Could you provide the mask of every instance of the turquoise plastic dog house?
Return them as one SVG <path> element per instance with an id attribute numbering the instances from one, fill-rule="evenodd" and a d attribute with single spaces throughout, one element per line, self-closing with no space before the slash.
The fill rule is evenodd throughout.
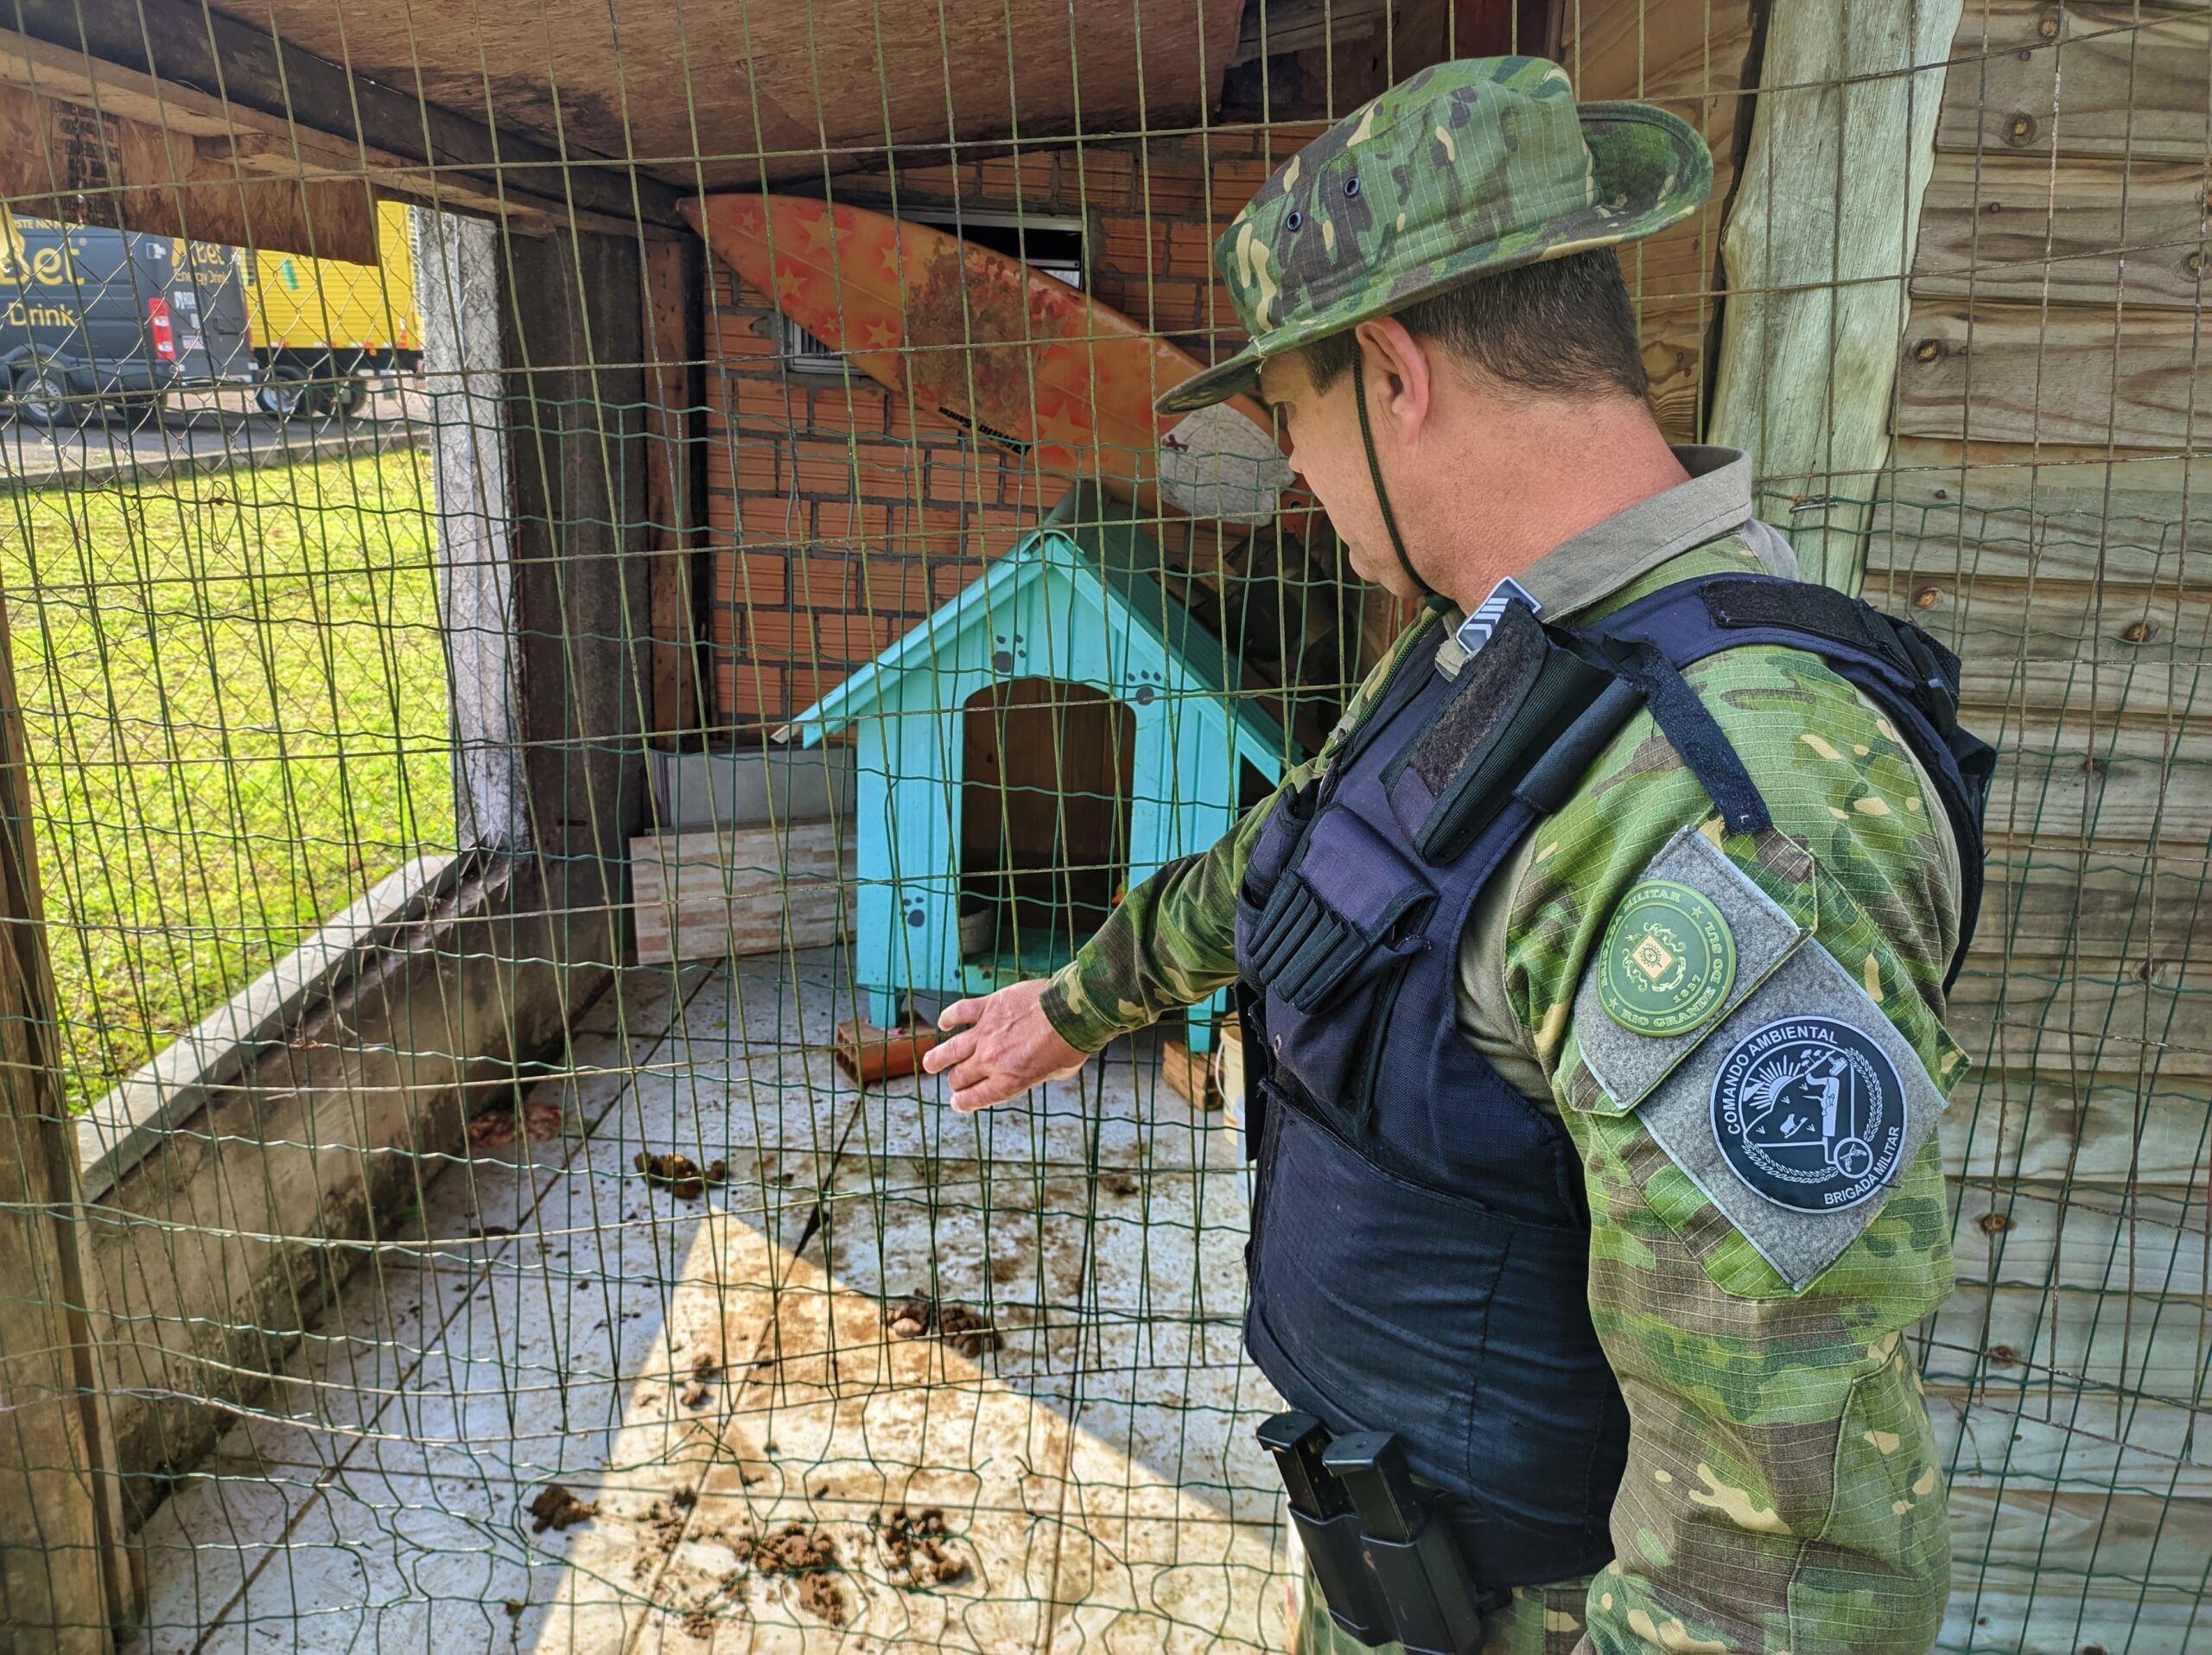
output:
<path id="1" fill-rule="evenodd" d="M 1288 745 L 1280 723 L 1244 693 L 1233 657 L 1160 577 L 1170 569 L 1157 543 L 1128 517 L 1131 509 L 1086 487 L 1076 490 L 990 570 L 794 721 L 790 732 L 809 746 L 849 728 L 855 735 L 855 827 L 859 886 L 853 964 L 872 1023 L 893 1027 L 903 996 L 953 997 L 1052 969 L 1066 957 L 1065 927 L 1056 943 L 998 931 L 964 958 L 960 936 L 964 722 L 974 707 L 1039 684 L 1061 701 L 1108 702 L 1127 757 L 1116 837 L 1127 850 L 1122 889 L 1172 860 L 1207 848 L 1236 819 L 1242 792 L 1280 780 Z M 1213 1018 L 1193 1013 L 1189 1036 L 1194 1050 L 1211 1044 Z"/>

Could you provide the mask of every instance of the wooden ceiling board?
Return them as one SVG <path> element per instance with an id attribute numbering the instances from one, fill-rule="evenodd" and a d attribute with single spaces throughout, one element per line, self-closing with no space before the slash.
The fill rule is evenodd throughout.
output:
<path id="1" fill-rule="evenodd" d="M 1126 0 L 1070 6 L 1063 0 L 465 0 L 446 6 L 393 5 L 390 0 L 230 0 L 216 9 L 379 82 L 547 145 L 639 161 L 648 173 L 680 189 L 739 188 L 809 179 L 856 163 L 887 146 L 1096 136 L 1190 122 L 1211 107 L 1236 44 L 1240 0 Z"/>
<path id="2" fill-rule="evenodd" d="M 134 0 L 133 5 L 85 8 L 79 0 L 11 0 L 18 31 L 0 35 L 0 73 L 17 73 L 35 92 L 123 114 L 124 104 L 162 132 L 193 130 L 212 114 L 217 125 L 203 137 L 251 136 L 258 162 L 292 167 L 304 182 L 372 183 L 379 192 L 505 215 L 512 226 L 548 228 L 547 218 L 587 228 L 624 230 L 638 223 L 677 227 L 678 192 L 653 180 L 605 165 L 567 166 L 577 152 L 548 150 L 512 124 L 497 135 L 483 123 L 358 74 L 267 29 L 201 9 L 194 0 Z"/>
<path id="3" fill-rule="evenodd" d="M 10 32 L 0 31 L 0 189 L 14 213 L 373 264 L 378 258 L 374 207 L 358 172 L 341 171 L 343 154 L 284 142 L 283 135 L 232 117 L 233 112 L 109 65 L 90 76 L 81 57 Z"/>

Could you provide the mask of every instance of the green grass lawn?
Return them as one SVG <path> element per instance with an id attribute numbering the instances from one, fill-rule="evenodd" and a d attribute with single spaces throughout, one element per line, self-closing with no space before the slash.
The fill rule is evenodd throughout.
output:
<path id="1" fill-rule="evenodd" d="M 0 495 L 0 589 L 7 599 L 16 681 L 35 773 L 35 823 L 70 1098 L 78 1104 L 100 1094 L 410 856 L 453 845 L 447 685 L 437 627 L 427 455 L 411 449 L 358 460 Z"/>

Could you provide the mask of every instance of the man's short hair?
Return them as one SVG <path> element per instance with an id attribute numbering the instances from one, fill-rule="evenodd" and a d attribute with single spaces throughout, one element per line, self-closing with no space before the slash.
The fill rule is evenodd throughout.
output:
<path id="1" fill-rule="evenodd" d="M 1622 393 L 1642 399 L 1649 388 L 1632 306 L 1614 249 L 1602 246 L 1468 281 L 1416 302 L 1394 315 L 1415 336 L 1437 341 L 1496 381 L 1540 395 L 1569 397 Z M 1326 391 L 1358 357 L 1355 330 L 1346 330 L 1303 347 L 1304 360 L 1316 391 Z"/>

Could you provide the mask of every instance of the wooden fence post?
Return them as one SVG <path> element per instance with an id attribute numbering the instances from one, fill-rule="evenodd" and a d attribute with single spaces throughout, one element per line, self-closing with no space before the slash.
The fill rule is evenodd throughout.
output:
<path id="1" fill-rule="evenodd" d="M 703 387 L 704 249 L 695 237 L 686 241 L 653 240 L 643 248 L 645 310 L 647 512 L 650 519 L 651 699 L 649 735 L 657 743 L 696 740 L 708 717 L 699 627 L 701 585 L 696 577 L 703 520 L 703 474 L 699 454 Z"/>
<path id="2" fill-rule="evenodd" d="M 642 411 L 648 398 L 643 272 L 638 244 L 629 238 L 582 234 L 502 238 L 502 335 L 514 593 L 512 608 L 523 791 L 559 964 L 578 971 L 568 1004 L 581 1007 L 621 958 L 629 920 L 628 843 L 647 820 L 645 735 L 651 719 L 648 481 L 653 468 Z"/>
<path id="3" fill-rule="evenodd" d="M 73 1136 L 54 1068 L 54 990 L 44 933 L 31 818 L 31 789 L 12 671 L 4 595 L 0 595 L 0 1652 L 76 1654 L 111 1650 L 115 1628 L 136 1618 L 132 1562 L 124 1543 L 114 1451 L 79 1242 L 81 1219 Z"/>
<path id="4" fill-rule="evenodd" d="M 1770 16 L 1751 144 L 1722 243 L 1726 277 L 1720 354 L 1707 442 L 1748 450 L 1765 489 L 1793 497 L 1788 514 L 1764 507 L 1791 537 L 1803 578 L 1856 592 L 1871 503 L 1890 452 L 1891 399 L 1910 301 L 1907 290 L 1949 48 L 1960 14 L 1960 0 L 1868 0 L 1842 8 L 1827 0 L 1777 0 Z"/>

